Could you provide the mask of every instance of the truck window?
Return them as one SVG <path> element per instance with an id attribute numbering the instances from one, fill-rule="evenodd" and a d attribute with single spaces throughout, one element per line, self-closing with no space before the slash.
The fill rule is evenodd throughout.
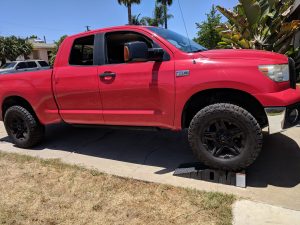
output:
<path id="1" fill-rule="evenodd" d="M 36 62 L 32 61 L 31 61 L 27 62 L 28 69 L 29 68 L 37 68 L 37 66 Z"/>
<path id="2" fill-rule="evenodd" d="M 197 43 L 192 40 L 190 40 L 186 37 L 169 30 L 157 27 L 150 27 L 146 28 L 154 32 L 166 40 L 174 46 L 179 49 L 185 52 L 189 53 L 193 52 L 197 52 L 206 51 L 207 49 Z"/>
<path id="3" fill-rule="evenodd" d="M 124 44 L 130 42 L 136 41 L 140 41 L 145 42 L 148 46 L 150 48 L 154 47 L 154 44 L 152 40 L 148 38 L 147 37 L 135 32 L 130 32 L 123 31 L 121 32 L 115 32 L 106 34 L 106 58 L 107 64 L 120 64 L 125 63 L 124 56 Z"/>
<path id="4" fill-rule="evenodd" d="M 76 39 L 74 42 L 69 59 L 69 64 L 72 65 L 93 65 L 94 45 L 94 35 L 90 36 L 89 36 Z"/>

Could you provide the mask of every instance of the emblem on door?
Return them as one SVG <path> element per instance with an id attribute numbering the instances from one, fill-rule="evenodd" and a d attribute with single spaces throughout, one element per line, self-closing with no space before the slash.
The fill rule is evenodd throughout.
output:
<path id="1" fill-rule="evenodd" d="M 190 75 L 190 71 L 188 70 L 178 70 L 180 71 L 176 71 L 176 77 L 180 77 L 189 76 Z"/>

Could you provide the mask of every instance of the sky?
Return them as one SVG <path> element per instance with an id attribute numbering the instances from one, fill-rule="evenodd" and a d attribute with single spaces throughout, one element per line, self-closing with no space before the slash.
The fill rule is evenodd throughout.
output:
<path id="1" fill-rule="evenodd" d="M 44 35 L 48 43 L 52 43 L 64 35 L 72 35 L 84 31 L 87 25 L 94 29 L 126 24 L 128 22 L 127 9 L 123 5 L 119 5 L 117 0 L 25 0 L 13 0 L 15 1 L 2 0 L 0 7 L 0 36 L 6 36 L 13 35 L 23 37 L 27 37 L 32 35 L 36 35 L 42 39 Z M 206 19 L 206 15 L 210 10 L 212 5 L 220 5 L 227 8 L 232 8 L 237 4 L 238 0 L 179 0 L 181 5 L 189 36 L 192 38 L 196 36 L 197 31 L 195 23 L 200 22 Z M 169 9 L 169 13 L 173 14 L 174 18 L 169 21 L 169 29 L 182 34 L 186 33 L 180 11 L 178 0 L 173 0 L 173 4 Z M 152 16 L 155 3 L 155 0 L 141 0 L 142 4 L 133 6 L 133 15 L 141 14 L 140 17 L 147 16 Z"/>

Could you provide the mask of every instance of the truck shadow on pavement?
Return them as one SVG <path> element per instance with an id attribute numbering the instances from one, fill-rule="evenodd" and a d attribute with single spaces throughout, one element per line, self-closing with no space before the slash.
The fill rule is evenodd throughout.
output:
<path id="1" fill-rule="evenodd" d="M 181 164 L 186 163 L 195 162 L 195 158 L 192 153 L 188 145 L 186 132 L 156 131 L 119 130 L 104 128 L 79 128 L 66 125 L 53 125 L 47 128 L 46 139 L 42 145 L 33 150 L 42 150 L 46 149 L 70 152 L 124 162 L 146 165 L 164 168 L 155 174 L 165 174 L 173 171 Z M 265 136 L 263 149 L 259 157 L 255 163 L 247 169 L 247 185 L 253 187 L 266 187 L 270 185 L 287 188 L 297 186 L 300 182 L 300 149 L 297 143 L 292 139 L 282 134 L 278 134 L 271 136 Z M 7 142 L 9 138 L 5 137 L 0 140 Z"/>

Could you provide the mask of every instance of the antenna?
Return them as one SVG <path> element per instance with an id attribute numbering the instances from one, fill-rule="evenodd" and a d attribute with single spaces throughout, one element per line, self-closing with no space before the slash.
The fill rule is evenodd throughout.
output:
<path id="1" fill-rule="evenodd" d="M 183 13 L 182 8 L 180 2 L 180 0 L 178 0 L 178 2 L 181 14 L 185 29 L 189 44 L 191 53 L 192 51 L 192 49 L 190 40 L 186 25 L 186 24 Z"/>

